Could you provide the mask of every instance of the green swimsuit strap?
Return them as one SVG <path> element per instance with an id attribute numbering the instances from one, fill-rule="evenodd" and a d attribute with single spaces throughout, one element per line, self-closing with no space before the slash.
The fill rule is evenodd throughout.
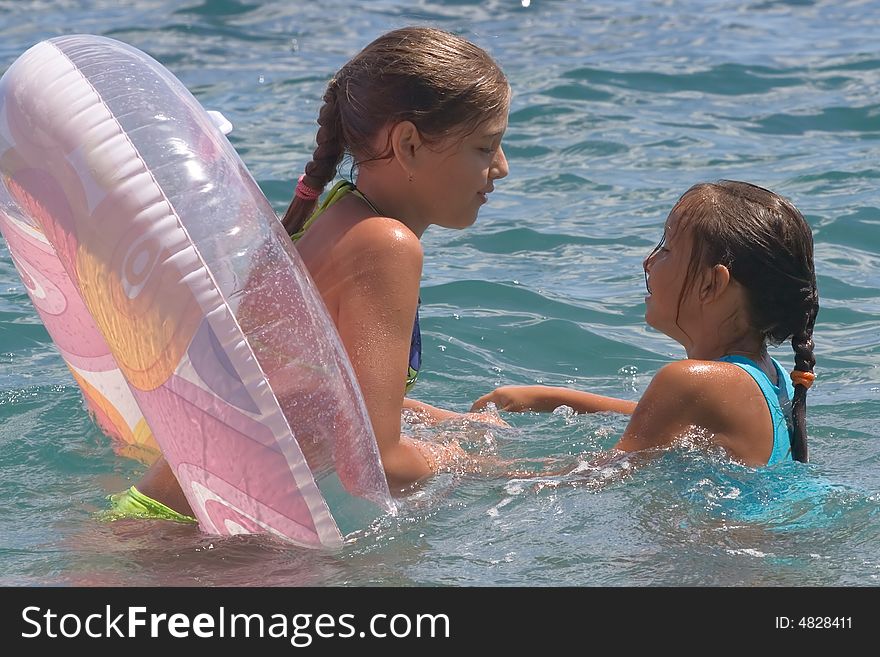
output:
<path id="1" fill-rule="evenodd" d="M 381 214 L 365 196 L 358 190 L 354 184 L 346 180 L 341 180 L 333 186 L 324 199 L 316 208 L 312 214 L 306 221 L 301 229 L 292 235 L 291 239 L 295 242 L 301 238 L 307 230 L 324 211 L 347 194 L 353 193 L 366 202 L 377 215 Z"/>

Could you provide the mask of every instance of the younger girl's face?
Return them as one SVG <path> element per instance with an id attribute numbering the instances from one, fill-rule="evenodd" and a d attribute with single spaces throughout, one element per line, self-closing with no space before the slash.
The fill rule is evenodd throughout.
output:
<path id="1" fill-rule="evenodd" d="M 689 330 L 698 308 L 696 304 L 696 285 L 690 284 L 687 290 L 683 293 L 687 279 L 687 272 L 693 258 L 693 239 L 689 229 L 681 224 L 674 210 L 666 221 L 663 238 L 660 243 L 643 262 L 647 288 L 645 318 L 647 324 L 674 339 L 682 345 L 687 346 Z"/>

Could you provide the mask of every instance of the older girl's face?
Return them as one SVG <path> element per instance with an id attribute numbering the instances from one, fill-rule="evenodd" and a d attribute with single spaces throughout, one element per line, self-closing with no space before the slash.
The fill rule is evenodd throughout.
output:
<path id="1" fill-rule="evenodd" d="M 418 180 L 418 193 L 424 201 L 425 217 L 429 223 L 449 228 L 464 228 L 474 223 L 480 209 L 489 199 L 489 195 L 494 189 L 495 181 L 508 175 L 508 164 L 500 142 L 507 128 L 507 117 L 506 112 L 503 116 L 489 120 L 478 126 L 476 130 L 463 138 L 453 138 L 446 144 L 441 143 L 429 148 L 425 154 L 430 161 L 421 168 L 429 174 Z"/>

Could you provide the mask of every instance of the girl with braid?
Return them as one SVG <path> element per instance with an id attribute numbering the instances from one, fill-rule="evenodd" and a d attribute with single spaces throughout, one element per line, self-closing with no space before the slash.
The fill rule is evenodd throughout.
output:
<path id="1" fill-rule="evenodd" d="M 503 71 L 484 50 L 461 37 L 433 28 L 409 27 L 388 32 L 365 47 L 337 72 L 326 88 L 318 117 L 317 146 L 295 189 L 294 197 L 282 220 L 326 304 L 355 371 L 370 416 L 389 487 L 398 490 L 441 470 L 462 467 L 466 453 L 455 443 L 428 443 L 401 436 L 401 412 L 408 407 L 428 423 L 461 416 L 405 397 L 418 375 L 421 357 L 418 311 L 423 254 L 420 238 L 430 225 L 460 230 L 473 224 L 497 181 L 508 174 L 508 165 L 500 143 L 506 127 L 511 90 Z M 192 512 L 167 463 L 161 457 L 126 495 L 137 494 L 137 505 L 128 499 L 116 502 L 116 508 L 138 507 L 144 514 L 183 520 Z M 353 159 L 357 182 L 342 181 L 331 188 L 319 206 L 317 200 L 336 174 L 344 155 Z M 498 414 L 480 414 L 476 419 L 499 423 Z"/>
<path id="2" fill-rule="evenodd" d="M 420 238 L 430 225 L 460 230 L 473 224 L 497 181 L 509 172 L 501 141 L 506 128 L 511 89 L 503 72 L 484 50 L 464 39 L 438 29 L 411 27 L 391 31 L 373 41 L 341 68 L 327 86 L 318 118 L 317 146 L 282 220 L 320 291 L 352 363 L 368 408 L 389 485 L 395 488 L 406 486 L 462 459 L 465 453 L 453 444 L 442 445 L 413 440 L 399 433 L 403 408 L 413 409 L 427 422 L 461 416 L 404 397 L 414 385 L 422 359 L 418 311 L 423 254 Z M 356 184 L 344 180 L 333 186 L 316 208 L 318 196 L 335 177 L 337 167 L 345 155 L 353 159 L 357 172 Z"/>
<path id="3" fill-rule="evenodd" d="M 562 388 L 539 386 L 503 386 L 476 401 L 472 411 L 494 403 L 499 409 L 548 411 L 565 404 L 580 412 L 616 411 L 633 415 L 615 450 L 630 452 L 666 446 L 697 429 L 743 464 L 754 467 L 792 460 L 807 462 L 806 393 L 815 378 L 812 338 L 818 303 L 811 230 L 799 211 L 787 200 L 770 191 L 746 182 L 724 181 L 694 185 L 679 200 L 668 216 L 661 242 L 643 262 L 647 288 L 645 322 L 683 345 L 688 358 L 664 366 L 654 377 L 638 403 Z M 790 376 L 768 352 L 767 347 L 791 339 L 795 367 Z"/>

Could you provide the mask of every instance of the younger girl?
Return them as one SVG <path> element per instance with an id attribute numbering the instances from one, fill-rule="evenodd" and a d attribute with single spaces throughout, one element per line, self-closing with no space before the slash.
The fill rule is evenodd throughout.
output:
<path id="1" fill-rule="evenodd" d="M 661 242 L 643 262 L 647 288 L 645 322 L 683 345 L 688 358 L 665 366 L 656 374 L 638 403 L 562 388 L 538 386 L 505 386 L 477 400 L 472 410 L 484 408 L 490 401 L 502 410 L 549 410 L 564 404 L 582 412 L 615 411 L 633 415 L 616 449 L 628 452 L 668 445 L 696 428 L 740 462 L 750 466 L 770 465 L 785 460 L 807 461 L 807 442 L 805 420 L 807 390 L 814 379 L 813 330 L 818 308 L 812 234 L 802 215 L 789 201 L 765 189 L 744 182 L 724 181 L 695 185 L 681 197 L 669 215 Z M 795 367 L 790 377 L 778 362 L 767 354 L 767 344 L 778 344 L 791 338 Z"/>
<path id="2" fill-rule="evenodd" d="M 373 41 L 341 68 L 329 82 L 318 117 L 317 145 L 283 220 L 330 313 L 349 356 L 366 403 L 389 486 L 397 490 L 458 462 L 465 454 L 454 443 L 442 445 L 413 440 L 400 434 L 402 409 L 411 408 L 429 422 L 460 416 L 404 397 L 415 382 L 422 359 L 418 312 L 423 253 L 420 237 L 431 224 L 458 230 L 472 225 L 496 182 L 509 172 L 501 141 L 507 126 L 510 90 L 505 74 L 484 50 L 464 39 L 434 28 L 412 27 L 391 31 Z M 136 509 L 157 508 L 155 502 L 187 514 L 190 509 L 168 465 L 161 458 L 126 496 L 136 496 Z M 316 211 L 316 202 L 347 154 L 357 170 L 356 184 L 344 181 L 334 185 Z M 130 501 L 118 500 L 117 507 L 125 507 Z M 478 419 L 493 421 L 491 414 Z"/>

